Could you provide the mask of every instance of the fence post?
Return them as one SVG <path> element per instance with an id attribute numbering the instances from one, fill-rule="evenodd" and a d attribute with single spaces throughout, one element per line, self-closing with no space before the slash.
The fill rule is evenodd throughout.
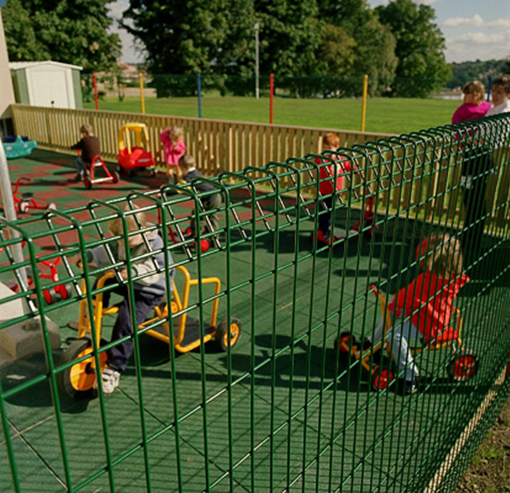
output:
<path id="1" fill-rule="evenodd" d="M 493 81 L 493 76 L 491 75 L 489 75 L 488 80 L 488 86 L 487 97 L 487 101 L 490 102 L 491 100 L 491 96 Z"/>
<path id="2" fill-rule="evenodd" d="M 202 118 L 201 96 L 201 74 L 199 73 L 197 73 L 197 81 L 198 101 L 198 117 L 201 118 Z"/>
<path id="3" fill-rule="evenodd" d="M 362 106 L 361 127 L 361 131 L 363 132 L 365 131 L 366 113 L 367 96 L 368 80 L 368 76 L 366 73 L 363 78 L 363 89 Z"/>
<path id="4" fill-rule="evenodd" d="M 140 88 L 141 104 L 141 110 L 142 114 L 145 114 L 145 109 L 144 92 L 143 75 L 140 71 L 139 73 Z"/>
<path id="5" fill-rule="evenodd" d="M 98 98 L 97 87 L 96 77 L 94 72 L 92 73 L 93 87 L 95 102 L 95 106 L 96 110 L 99 110 Z"/>
<path id="6" fill-rule="evenodd" d="M 270 124 L 273 124 L 273 109 L 274 89 L 274 74 L 271 73 L 270 76 Z"/>

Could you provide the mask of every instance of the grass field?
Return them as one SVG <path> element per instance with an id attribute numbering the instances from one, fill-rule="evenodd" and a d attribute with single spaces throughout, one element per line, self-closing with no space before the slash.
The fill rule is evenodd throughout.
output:
<path id="1" fill-rule="evenodd" d="M 432 99 L 370 98 L 367 104 L 366 122 L 365 131 L 372 132 L 402 134 L 430 128 L 450 123 L 452 114 L 461 101 Z M 361 99 L 300 99 L 277 97 L 274 101 L 274 124 L 353 130 L 361 130 Z M 206 96 L 202 98 L 202 118 L 264 123 L 269 123 L 269 98 L 262 98 Z M 198 117 L 198 98 L 145 98 L 146 114 L 192 117 Z M 99 108 L 104 110 L 141 113 L 141 98 L 125 98 L 123 102 L 119 102 L 118 98 L 114 97 L 99 101 Z M 94 103 L 84 103 L 85 108 L 94 108 Z"/>

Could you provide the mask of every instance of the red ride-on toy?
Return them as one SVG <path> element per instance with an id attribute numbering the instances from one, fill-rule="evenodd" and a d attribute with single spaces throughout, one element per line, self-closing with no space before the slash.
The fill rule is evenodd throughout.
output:
<path id="1" fill-rule="evenodd" d="M 156 172 L 154 167 L 155 163 L 155 159 L 151 153 L 147 129 L 146 125 L 142 123 L 129 123 L 121 127 L 119 132 L 118 149 L 118 171 L 126 171 L 131 175 L 138 169 L 149 169 L 151 176 L 155 176 Z M 134 136 L 134 142 L 132 139 Z"/>
<path id="2" fill-rule="evenodd" d="M 72 288 L 72 284 L 69 283 L 65 284 L 59 284 L 43 290 L 42 294 L 46 303 L 51 304 L 55 302 L 60 298 L 64 300 L 71 296 Z M 38 260 L 39 263 L 48 268 L 46 271 L 39 268 L 38 274 L 39 278 L 49 280 L 56 284 L 59 280 L 57 266 L 61 260 L 60 256 L 54 261 Z M 28 289 L 35 289 L 34 275 L 31 268 L 27 266 L 26 270 Z M 19 289 L 19 280 L 13 279 L 5 284 L 16 293 Z"/>
<path id="3" fill-rule="evenodd" d="M 101 156 L 99 155 L 94 156 L 90 165 L 86 165 L 84 176 L 84 184 L 87 189 L 90 189 L 93 185 L 101 183 L 111 183 L 116 184 L 119 180 L 119 174 L 115 171 L 111 172 L 106 166 Z M 103 176 L 97 177 L 95 170 L 101 169 Z"/>
<path id="4" fill-rule="evenodd" d="M 13 193 L 13 199 L 16 204 L 17 213 L 24 213 L 29 211 L 29 209 L 37 209 L 52 210 L 56 209 L 56 205 L 54 203 L 50 202 L 45 205 L 38 203 L 35 198 L 33 193 L 29 192 L 24 192 L 20 194 L 19 189 L 20 185 L 22 181 L 30 181 L 26 178 L 21 177 L 17 181 Z"/>
<path id="5" fill-rule="evenodd" d="M 392 359 L 391 342 L 391 336 L 376 342 L 372 345 L 365 345 L 358 342 L 353 334 L 343 331 L 335 342 L 335 350 L 338 346 L 341 357 L 348 357 L 360 361 L 362 371 L 368 378 L 373 390 L 379 391 L 389 387 L 396 378 L 397 374 L 396 368 Z M 463 348 L 461 336 L 462 320 L 458 308 L 452 308 L 456 314 L 454 326 L 445 328 L 442 333 L 431 342 L 420 347 L 412 348 L 410 352 L 414 355 L 424 351 L 438 350 L 446 348 L 454 355 L 447 367 L 447 374 L 453 382 L 464 382 L 474 377 L 479 368 L 479 361 L 474 351 Z M 372 285 L 371 291 L 378 297 L 385 324 L 385 336 L 392 328 L 393 313 L 388 307 L 386 297 Z"/>

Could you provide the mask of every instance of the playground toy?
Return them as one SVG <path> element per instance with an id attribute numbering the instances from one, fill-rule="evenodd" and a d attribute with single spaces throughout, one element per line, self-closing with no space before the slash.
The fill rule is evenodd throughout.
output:
<path id="1" fill-rule="evenodd" d="M 101 156 L 97 155 L 92 158 L 92 163 L 86 165 L 84 176 L 84 184 L 87 189 L 92 188 L 92 185 L 103 183 L 111 183 L 116 184 L 119 180 L 119 175 L 117 171 L 110 172 L 106 166 Z M 102 169 L 104 176 L 99 177 L 99 178 L 95 176 L 95 169 Z"/>
<path id="2" fill-rule="evenodd" d="M 155 307 L 154 316 L 138 327 L 149 335 L 168 344 L 172 344 L 177 351 L 186 353 L 213 339 L 219 349 L 226 352 L 237 344 L 241 335 L 241 323 L 237 318 L 224 319 L 216 326 L 221 282 L 215 277 L 192 279 L 187 269 L 179 265 L 175 270 L 183 276 L 183 287 L 180 295 L 176 284 L 173 280 L 172 300 L 170 309 L 166 303 Z M 103 316 L 114 314 L 118 312 L 117 306 L 103 307 L 103 293 L 99 292 L 93 299 L 94 331 L 88 317 L 88 307 L 85 295 L 80 304 L 80 311 L 78 325 L 78 338 L 71 341 L 62 358 L 62 365 L 77 360 L 77 362 L 56 375 L 59 388 L 70 397 L 91 397 L 94 393 L 97 376 L 97 369 L 92 337 L 95 341 L 95 347 L 100 348 L 106 343 L 101 337 Z M 188 307 L 191 287 L 200 285 L 213 285 L 214 290 L 211 315 L 209 324 L 204 324 L 202 342 L 200 322 L 189 315 Z M 109 271 L 98 280 L 96 288 L 101 291 L 107 281 L 115 276 L 114 271 Z M 107 353 L 100 350 L 98 356 L 101 373 L 106 366 Z M 82 280 L 82 293 L 86 294 L 86 280 Z M 173 319 L 173 334 L 169 319 L 170 315 Z"/>
<path id="3" fill-rule="evenodd" d="M 27 136 L 14 135 L 2 136 L 2 140 L 7 160 L 8 159 L 13 159 L 23 157 L 30 155 L 33 149 L 37 148 L 37 142 L 33 140 L 29 140 Z"/>
<path id="4" fill-rule="evenodd" d="M 141 168 L 150 168 L 151 176 L 155 176 L 156 172 L 154 167 L 155 161 L 150 151 L 149 139 L 146 125 L 142 123 L 129 123 L 122 126 L 119 132 L 118 149 L 118 171 L 126 170 L 131 175 L 135 170 Z M 134 135 L 134 141 L 131 140 Z"/>
<path id="5" fill-rule="evenodd" d="M 72 288 L 72 284 L 68 283 L 66 284 L 57 284 L 49 288 L 43 289 L 42 294 L 44 299 L 47 304 L 51 304 L 56 302 L 60 298 L 64 300 L 69 298 L 71 296 Z M 39 278 L 48 280 L 54 283 L 58 283 L 59 279 L 57 270 L 57 266 L 61 260 L 61 256 L 52 261 L 46 260 L 38 260 L 38 262 L 50 270 L 45 271 L 39 268 L 38 273 Z M 28 290 L 34 290 L 35 288 L 34 274 L 31 268 L 26 267 L 27 287 Z M 18 292 L 21 281 L 21 277 L 16 276 L 16 278 L 5 283 L 13 292 Z M 31 300 L 36 301 L 35 296 L 32 296 Z M 11 263 L 14 263 L 14 259 L 10 257 Z"/>
<path id="6" fill-rule="evenodd" d="M 356 339 L 354 335 L 348 332 L 342 332 L 335 342 L 335 351 L 338 347 L 341 357 L 349 357 L 360 361 L 363 374 L 368 376 L 373 390 L 380 391 L 390 386 L 395 379 L 396 373 L 392 359 L 391 344 L 389 337 L 379 341 L 374 341 L 373 345 L 364 348 Z M 447 372 L 451 380 L 459 382 L 466 381 L 475 376 L 479 367 L 479 361 L 474 351 L 463 348 L 461 336 L 462 322 L 460 311 L 456 308 L 452 308 L 456 313 L 456 319 L 455 328 L 447 326 L 441 334 L 428 344 L 410 349 L 413 355 L 428 350 L 435 350 L 447 348 L 452 352 L 453 357 L 447 368 Z M 371 290 L 378 297 L 385 324 L 385 335 L 391 330 L 393 322 L 393 312 L 389 309 L 385 296 L 372 285 Z"/>
<path id="7" fill-rule="evenodd" d="M 19 197 L 19 188 L 22 181 L 30 181 L 26 178 L 20 177 L 17 181 L 13 193 L 13 199 L 16 204 L 17 213 L 24 213 L 28 212 L 30 208 L 49 210 L 53 210 L 56 209 L 56 205 L 54 203 L 50 202 L 45 205 L 39 204 L 34 197 L 33 193 L 29 192 L 23 192 Z"/>

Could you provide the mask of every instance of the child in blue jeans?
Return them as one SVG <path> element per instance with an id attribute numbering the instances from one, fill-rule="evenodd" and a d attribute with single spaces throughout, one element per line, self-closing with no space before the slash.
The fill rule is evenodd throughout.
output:
<path id="1" fill-rule="evenodd" d="M 416 393 L 419 372 L 411 354 L 408 339 L 424 339 L 427 344 L 448 333 L 451 318 L 453 302 L 462 286 L 469 282 L 469 278 L 463 273 L 463 258 L 459 241 L 446 233 L 427 237 L 419 246 L 416 253 L 421 272 L 409 285 L 399 290 L 388 307 L 391 313 L 393 325 L 385 334 L 385 316 L 381 317 L 374 333 L 373 341 L 378 341 L 385 337 L 391 345 L 393 359 L 398 365 L 398 373 L 405 381 L 405 394 Z"/>
<path id="2" fill-rule="evenodd" d="M 163 241 L 155 228 L 151 230 L 128 236 L 129 257 L 131 261 L 131 274 L 133 282 L 136 322 L 137 326 L 141 325 L 148 317 L 154 307 L 160 304 L 166 291 L 166 287 L 164 270 L 165 266 L 163 250 Z M 125 341 L 116 345 L 109 350 L 108 354 L 107 365 L 101 376 L 102 386 L 104 394 L 110 394 L 116 389 L 120 382 L 120 376 L 125 369 L 133 352 L 133 341 L 131 337 Z M 112 333 L 112 343 L 126 336 L 132 336 L 133 328 L 129 302 L 129 285 L 119 284 L 116 278 L 111 278 L 105 285 L 117 285 L 111 290 L 105 291 L 103 295 L 104 307 L 107 307 L 112 292 L 119 294 L 123 299 L 116 305 L 119 309 Z M 86 257 L 88 262 L 98 267 L 105 267 L 111 265 L 110 257 L 105 246 L 102 245 L 86 251 Z M 128 233 L 144 230 L 152 226 L 147 222 L 144 211 L 140 211 L 130 214 L 126 214 Z M 124 238 L 107 245 L 115 262 L 125 261 L 127 257 Z M 120 216 L 109 223 L 109 231 L 115 236 L 124 234 L 122 219 Z M 123 266 L 118 272 L 119 276 L 125 281 L 129 278 L 127 266 Z M 136 206 L 124 208 L 124 212 L 133 211 Z M 171 269 L 171 276 L 173 279 L 174 269 Z M 145 256 L 149 252 L 154 252 L 150 256 Z M 174 264 L 170 255 L 170 265 Z"/>

